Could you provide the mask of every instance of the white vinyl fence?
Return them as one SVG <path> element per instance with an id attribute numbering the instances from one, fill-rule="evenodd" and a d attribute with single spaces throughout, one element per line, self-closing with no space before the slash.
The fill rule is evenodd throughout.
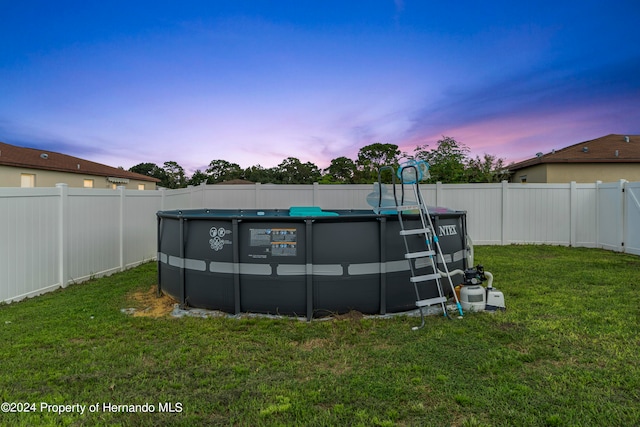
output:
<path id="1" fill-rule="evenodd" d="M 55 188 L 0 188 L 0 301 L 9 302 L 129 268 L 157 257 L 157 222 L 155 213 L 160 210 L 205 208 L 220 209 L 287 209 L 291 206 L 313 205 L 326 209 L 370 209 L 365 197 L 372 191 L 372 185 L 203 185 L 186 189 L 150 191 L 71 188 L 59 183 Z M 421 186 L 427 205 L 440 206 L 467 211 L 468 232 L 476 245 L 497 245 L 533 243 L 603 248 L 640 255 L 640 184 L 621 181 L 616 183 L 570 184 L 438 184 Z"/>
<path id="2" fill-rule="evenodd" d="M 0 301 L 8 302 L 63 287 L 71 283 L 117 272 L 155 258 L 156 227 L 155 214 L 161 207 L 162 198 L 160 192 L 151 192 L 127 190 L 122 187 L 117 190 L 69 188 L 63 183 L 54 188 L 0 188 Z"/>
<path id="3" fill-rule="evenodd" d="M 467 211 L 468 232 L 475 243 L 482 245 L 502 245 L 514 243 L 543 243 L 563 245 L 597 247 L 598 205 L 597 188 L 608 184 L 512 184 L 503 182 L 495 184 L 437 184 L 420 186 L 426 203 L 431 206 L 440 206 Z M 165 191 L 164 209 L 213 208 L 261 209 L 288 208 L 293 205 L 308 205 L 319 206 L 326 210 L 337 209 L 372 209 L 366 202 L 367 195 L 373 191 L 372 185 L 257 185 L 205 185 L 186 189 Z"/>

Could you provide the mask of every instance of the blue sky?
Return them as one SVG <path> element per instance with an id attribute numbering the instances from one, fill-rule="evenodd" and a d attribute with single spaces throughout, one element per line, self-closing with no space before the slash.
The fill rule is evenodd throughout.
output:
<path id="1" fill-rule="evenodd" d="M 375 142 L 392 143 L 411 153 L 418 144 L 433 147 L 444 134 L 470 147 L 472 156 L 488 153 L 513 161 L 612 133 L 640 135 L 640 5 L 637 1 L 437 2 L 424 0 L 316 1 L 55 1 L 0 1 L 0 141 L 64 153 L 126 169 L 143 162 L 177 161 L 190 174 L 219 158 L 247 166 L 273 167 L 290 155 L 326 168 L 334 157 L 356 158 L 359 148 Z"/>

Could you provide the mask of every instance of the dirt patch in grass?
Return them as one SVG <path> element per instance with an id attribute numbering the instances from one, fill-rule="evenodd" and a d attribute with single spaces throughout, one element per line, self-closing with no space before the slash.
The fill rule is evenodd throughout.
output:
<path id="1" fill-rule="evenodd" d="M 134 317 L 161 317 L 169 315 L 173 311 L 174 307 L 177 302 L 172 298 L 164 294 L 158 296 L 157 291 L 157 285 L 153 285 L 146 291 L 139 291 L 129 295 L 129 299 L 135 303 L 136 310 L 132 313 Z"/>

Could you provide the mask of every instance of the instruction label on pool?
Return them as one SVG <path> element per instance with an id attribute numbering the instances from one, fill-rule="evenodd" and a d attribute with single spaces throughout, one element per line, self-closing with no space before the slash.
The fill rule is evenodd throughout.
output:
<path id="1" fill-rule="evenodd" d="M 260 253 L 254 253 L 248 255 L 253 258 L 265 258 L 269 255 L 274 256 L 296 256 L 297 252 L 297 232 L 296 228 L 250 228 L 250 239 L 249 246 L 253 248 L 261 248 Z"/>

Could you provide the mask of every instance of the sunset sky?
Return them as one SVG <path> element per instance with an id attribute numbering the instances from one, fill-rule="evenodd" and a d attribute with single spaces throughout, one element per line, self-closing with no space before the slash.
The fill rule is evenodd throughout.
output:
<path id="1" fill-rule="evenodd" d="M 359 148 L 377 142 L 392 143 L 411 153 L 418 144 L 433 147 L 444 134 L 470 147 L 472 156 L 490 153 L 512 162 L 609 134 L 640 134 L 640 2 L 634 0 L 549 2 L 388 0 L 208 1 L 0 1 L 0 142 L 59 152 L 126 169 L 143 162 L 177 161 L 190 174 L 196 169 L 204 170 L 211 160 L 223 159 L 246 167 L 259 164 L 271 168 L 290 156 L 326 168 L 334 157 L 346 156 L 355 160 Z"/>

